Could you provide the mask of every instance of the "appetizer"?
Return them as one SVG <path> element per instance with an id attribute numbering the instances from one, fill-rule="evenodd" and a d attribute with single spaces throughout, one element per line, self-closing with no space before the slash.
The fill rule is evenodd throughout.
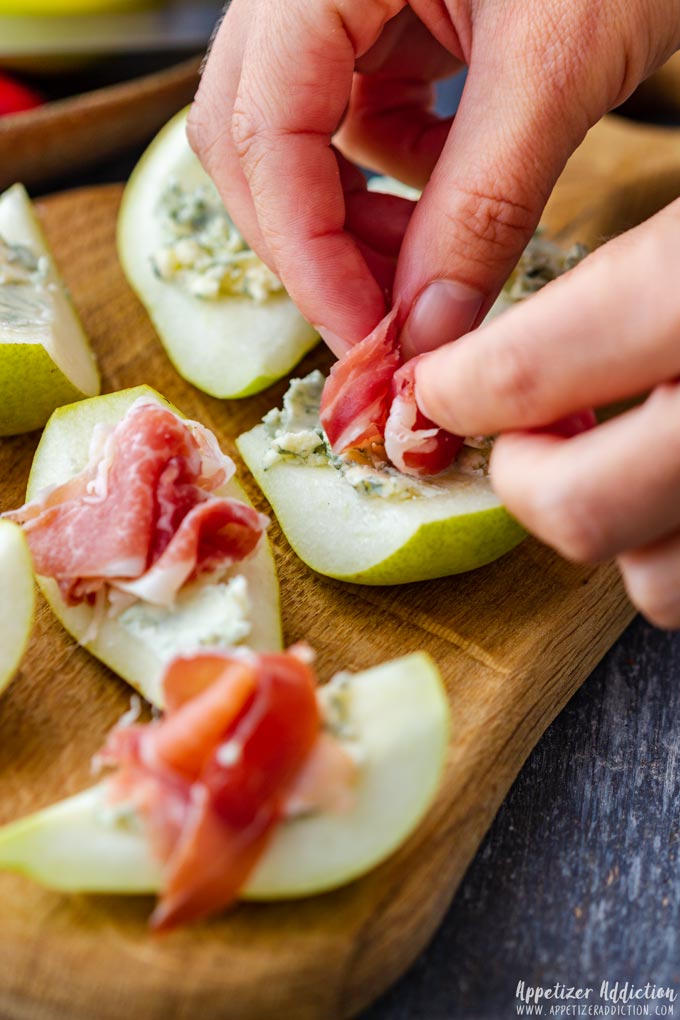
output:
<path id="1" fill-rule="evenodd" d="M 318 334 L 302 317 L 277 278 L 245 243 L 229 216 L 213 184 L 186 141 L 186 111 L 174 118 L 156 138 L 132 175 L 125 193 L 118 226 L 118 245 L 121 262 L 130 283 L 146 307 L 169 356 L 179 373 L 203 391 L 220 398 L 242 397 L 258 392 L 283 376 L 318 342 Z"/>
<path id="2" fill-rule="evenodd" d="M 31 557 L 25 537 L 19 527 L 9 521 L 0 521 L 0 575 L 2 582 L 0 589 L 0 693 L 6 688 L 16 673 L 28 643 L 32 627 L 34 610 L 34 584 Z"/>
<path id="3" fill-rule="evenodd" d="M 442 773 L 450 726 L 448 702 L 438 671 L 427 655 L 417 653 L 357 674 L 342 673 L 317 688 L 309 647 L 297 646 L 285 653 L 259 655 L 208 650 L 174 660 L 164 675 L 165 716 L 146 725 L 124 718 L 110 735 L 98 762 L 116 770 L 93 788 L 0 830 L 0 868 L 20 872 L 58 891 L 133 894 L 158 892 L 160 897 L 150 923 L 158 931 L 202 918 L 230 905 L 237 897 L 264 900 L 308 896 L 343 885 L 376 866 L 408 838 L 432 803 Z"/>
<path id="4" fill-rule="evenodd" d="M 372 333 L 335 364 L 327 380 L 317 371 L 292 382 L 280 409 L 271 410 L 259 425 L 237 439 L 237 447 L 270 503 L 292 548 L 313 570 L 342 580 L 368 584 L 404 583 L 460 573 L 487 564 L 514 548 L 526 534 L 494 495 L 487 472 L 494 437 L 453 437 L 429 421 L 416 405 L 414 361 L 401 364 L 393 310 Z M 532 242 L 492 313 L 521 300 L 575 263 L 582 252 L 566 256 L 539 236 Z M 561 434 L 571 434 L 593 425 L 595 416 L 589 411 L 554 426 Z"/>
<path id="5" fill-rule="evenodd" d="M 51 255 L 27 193 L 22 185 L 16 185 L 0 196 L 0 435 L 18 434 L 42 427 L 56 407 L 99 393 L 100 383 L 94 358 L 81 324 Z"/>
<path id="6" fill-rule="evenodd" d="M 281 647 L 277 580 L 271 554 L 264 532 L 269 521 L 251 507 L 234 477 L 234 463 L 221 452 L 214 435 L 196 422 L 187 421 L 153 390 L 144 386 L 59 408 L 50 419 L 37 450 L 31 472 L 26 506 L 4 515 L 23 526 L 40 586 L 58 618 L 77 640 L 158 706 L 162 699 L 160 681 L 166 664 L 178 654 L 204 645 L 228 647 L 245 643 L 257 649 Z"/>

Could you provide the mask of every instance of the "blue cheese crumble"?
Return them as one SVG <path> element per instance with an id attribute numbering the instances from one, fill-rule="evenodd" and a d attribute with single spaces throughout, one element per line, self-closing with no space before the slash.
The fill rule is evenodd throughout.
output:
<path id="1" fill-rule="evenodd" d="M 29 246 L 9 243 L 0 235 L 0 326 L 7 329 L 24 330 L 51 321 L 53 308 L 50 291 L 55 285 L 49 282 L 49 262 L 45 256 L 37 256 Z"/>
<path id="2" fill-rule="evenodd" d="M 271 441 L 263 459 L 263 466 L 266 471 L 280 461 L 295 460 L 309 466 L 329 466 L 341 473 L 345 481 L 361 494 L 371 497 L 405 499 L 416 497 L 441 495 L 441 487 L 403 474 L 387 462 L 373 459 L 370 455 L 355 451 L 338 456 L 333 453 L 320 422 L 320 406 L 325 377 L 317 370 L 300 379 L 293 379 L 283 399 L 283 408 L 270 410 L 262 421 Z"/>
<path id="3" fill-rule="evenodd" d="M 151 257 L 153 270 L 162 281 L 174 283 L 194 297 L 210 301 L 231 296 L 248 297 L 259 304 L 284 291 L 281 282 L 249 247 L 229 216 L 213 183 L 207 183 L 188 189 L 173 180 L 161 196 L 158 207 L 164 243 Z"/>
<path id="4" fill-rule="evenodd" d="M 251 605 L 246 578 L 239 574 L 227 581 L 216 584 L 196 584 L 181 592 L 173 608 L 168 609 L 141 602 L 137 602 L 125 610 L 118 619 L 119 624 L 131 635 L 143 642 L 163 661 L 168 661 L 178 655 L 205 646 L 229 648 L 246 640 L 251 632 Z"/>

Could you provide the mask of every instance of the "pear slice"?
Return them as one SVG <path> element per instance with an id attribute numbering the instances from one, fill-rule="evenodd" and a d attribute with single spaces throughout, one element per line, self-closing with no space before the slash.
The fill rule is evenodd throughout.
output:
<path id="1" fill-rule="evenodd" d="M 95 361 L 81 324 L 56 267 L 26 191 L 21 185 L 15 185 L 0 197 L 0 435 L 18 434 L 42 427 L 56 407 L 99 393 L 100 383 Z"/>
<path id="2" fill-rule="evenodd" d="M 172 183 L 189 192 L 201 187 L 219 203 L 213 185 L 189 146 L 186 135 L 186 110 L 175 117 L 154 140 L 136 168 L 125 191 L 118 227 L 119 255 L 128 280 L 143 302 L 177 371 L 190 382 L 211 395 L 222 398 L 242 397 L 258 392 L 286 374 L 319 340 L 317 332 L 306 322 L 284 291 L 273 292 L 263 300 L 238 295 L 204 298 L 195 296 L 178 281 L 161 278 L 153 263 L 168 241 L 163 220 L 162 198 Z"/>
<path id="3" fill-rule="evenodd" d="M 34 612 L 35 590 L 31 557 L 26 539 L 20 527 L 8 521 L 0 521 L 0 577 L 2 581 L 0 588 L 0 693 L 6 688 L 15 674 L 25 651 L 31 632 Z"/>
<path id="4" fill-rule="evenodd" d="M 448 701 L 436 666 L 425 653 L 416 653 L 354 675 L 342 674 L 326 687 L 342 685 L 342 697 L 347 708 L 346 731 L 355 734 L 352 742 L 360 767 L 352 805 L 345 813 L 325 811 L 285 821 L 280 825 L 243 892 L 243 898 L 266 900 L 307 896 L 335 888 L 363 875 L 395 851 L 412 833 L 432 803 L 441 778 L 449 736 L 450 720 Z M 134 894 L 156 892 L 161 887 L 161 868 L 152 858 L 140 824 L 132 810 L 113 809 L 106 804 L 107 787 L 104 783 L 0 830 L 0 869 L 19 872 L 60 891 Z"/>
<path id="5" fill-rule="evenodd" d="M 321 378 L 314 373 L 303 380 L 294 380 L 286 398 L 286 406 L 295 408 L 297 399 L 308 397 L 312 402 L 298 411 L 285 438 L 289 449 L 302 449 L 302 455 L 273 456 L 273 435 L 267 420 L 236 440 L 239 451 L 270 503 L 288 541 L 299 557 L 315 571 L 345 581 L 367 584 L 397 584 L 434 578 L 467 571 L 491 562 L 517 545 L 525 536 L 524 530 L 505 510 L 491 488 L 489 478 L 482 474 L 466 474 L 455 468 L 423 485 L 394 471 L 388 475 L 367 473 L 361 468 L 352 468 L 357 484 L 349 483 L 350 471 L 341 470 L 324 443 L 318 417 Z M 313 447 L 315 432 L 317 446 L 305 460 L 304 441 L 310 436 L 307 448 Z M 379 495 L 384 486 L 397 487 L 393 495 Z"/>
<path id="6" fill-rule="evenodd" d="M 64 603 L 55 580 L 39 576 L 38 582 L 55 615 L 76 640 L 133 686 L 153 704 L 161 706 L 162 698 L 160 680 L 168 661 L 177 655 L 203 645 L 245 644 L 257 650 L 273 650 L 282 647 L 278 585 L 272 554 L 265 536 L 254 556 L 231 568 L 232 581 L 226 586 L 199 584 L 187 587 L 178 596 L 175 611 L 161 613 L 139 603 L 116 619 L 106 618 L 100 623 L 93 638 L 93 609 L 85 603 L 71 608 Z M 49 421 L 35 455 L 28 484 L 27 499 L 32 500 L 42 488 L 66 482 L 87 465 L 92 430 L 97 423 L 115 425 L 141 396 L 175 409 L 150 387 L 141 386 L 57 409 Z M 215 494 L 249 502 L 240 485 L 233 479 Z"/>

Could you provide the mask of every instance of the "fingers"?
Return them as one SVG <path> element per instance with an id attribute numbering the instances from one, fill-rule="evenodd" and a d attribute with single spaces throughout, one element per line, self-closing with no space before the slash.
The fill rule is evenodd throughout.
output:
<path id="1" fill-rule="evenodd" d="M 520 9 L 489 4 L 478 7 L 469 59 L 470 70 L 458 112 L 440 157 L 407 232 L 395 282 L 395 299 L 411 311 L 401 334 L 401 345 L 409 357 L 430 350 L 469 331 L 482 319 L 536 227 L 547 197 L 566 161 L 591 125 L 607 108 L 613 93 L 597 57 L 604 13 L 594 9 L 588 25 L 596 34 L 589 41 L 589 60 L 585 67 L 582 49 L 572 44 L 584 27 L 582 4 L 560 4 L 560 26 L 544 23 L 555 15 L 554 5 Z M 547 48 L 546 36 L 554 42 Z M 435 291 L 427 288 L 435 280 Z"/>
<path id="2" fill-rule="evenodd" d="M 658 383 L 680 374 L 680 296 L 676 285 L 680 274 L 680 246 L 677 241 L 680 224 L 680 203 L 675 203 L 642 225 L 603 247 L 577 268 L 475 333 L 420 360 L 417 375 L 418 399 L 426 413 L 439 424 L 457 434 L 470 435 L 541 426 L 587 406 L 598 406 L 646 392 Z"/>
<path id="3" fill-rule="evenodd" d="M 385 22 L 404 6 L 404 0 L 367 0 L 361 7 L 342 5 L 342 17 L 332 0 L 313 4 L 295 0 L 283 5 L 251 0 L 235 0 L 225 20 L 209 68 L 212 77 L 204 84 L 203 95 L 212 100 L 214 109 L 202 121 L 229 121 L 229 140 L 224 131 L 214 130 L 212 171 L 235 218 L 250 241 L 279 274 L 291 296 L 306 317 L 325 332 L 354 342 L 368 333 L 385 311 L 383 289 L 373 276 L 355 239 L 345 231 L 345 202 L 339 165 L 329 143 L 348 102 L 356 56 L 366 52 L 379 36 Z M 226 110 L 215 105 L 216 95 L 228 79 Z M 243 65 L 234 91 L 235 66 Z M 207 150 L 207 129 L 198 149 Z M 247 16 L 247 32 L 240 27 Z"/>
<path id="4" fill-rule="evenodd" d="M 588 432 L 569 439 L 541 434 L 511 433 L 498 439 L 491 456 L 492 485 L 505 505 L 533 533 L 571 560 L 591 562 L 605 559 L 661 539 L 680 527 L 680 383 L 660 386 L 644 404 Z"/>
<path id="5" fill-rule="evenodd" d="M 680 628 L 680 532 L 669 538 L 620 556 L 618 562 L 631 601 L 641 610 L 650 621 L 663 628 Z"/>
<path id="6" fill-rule="evenodd" d="M 234 0 L 223 20 L 212 47 L 188 121 L 188 137 L 190 143 L 214 182 L 237 227 L 253 249 L 271 268 L 275 268 L 259 228 L 247 181 L 241 168 L 231 132 L 232 113 L 240 79 L 241 67 L 248 31 L 249 0 Z"/>

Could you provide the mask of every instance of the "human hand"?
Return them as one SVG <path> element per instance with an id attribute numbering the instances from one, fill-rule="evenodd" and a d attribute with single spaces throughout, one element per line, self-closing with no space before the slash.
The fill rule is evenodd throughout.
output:
<path id="1" fill-rule="evenodd" d="M 631 599 L 652 622 L 664 627 L 680 627 L 680 291 L 680 200 L 645 223 L 605 245 L 570 272 L 472 334 L 420 358 L 416 368 L 417 398 L 423 412 L 452 432 L 464 435 L 501 433 L 491 455 L 492 486 L 509 510 L 533 533 L 573 561 L 592 562 L 616 557 Z M 600 407 L 650 392 L 645 402 L 573 439 L 531 431 L 588 406 Z"/>
<path id="2" fill-rule="evenodd" d="M 569 0 L 445 0 L 233 0 L 216 40 L 190 120 L 190 138 L 246 239 L 279 276 L 305 316 L 319 328 L 337 354 L 367 334 L 385 313 L 385 292 L 394 284 L 394 302 L 399 304 L 403 351 L 409 356 L 457 337 L 481 321 L 535 227 L 556 177 L 590 125 L 621 100 L 680 43 L 675 3 L 665 0 Z M 429 180 L 415 214 L 405 200 L 367 193 L 359 170 L 330 147 L 332 138 L 347 157 L 419 185 Z M 437 120 L 431 112 L 432 83 L 466 63 L 470 67 L 464 94 L 455 122 Z"/>

